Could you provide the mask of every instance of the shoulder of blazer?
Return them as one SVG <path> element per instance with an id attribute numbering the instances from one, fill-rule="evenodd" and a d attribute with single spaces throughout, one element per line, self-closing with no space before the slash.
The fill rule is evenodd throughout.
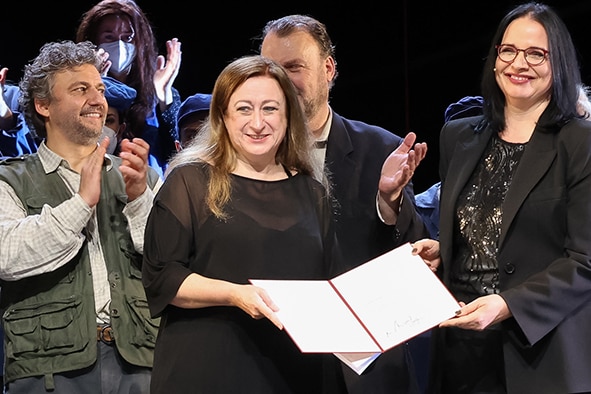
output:
<path id="1" fill-rule="evenodd" d="M 352 144 L 356 146 L 359 145 L 363 146 L 368 145 L 384 145 L 389 149 L 397 146 L 402 142 L 403 138 L 389 131 L 382 127 L 357 120 L 352 120 L 339 115 L 333 111 L 333 116 L 331 130 L 331 134 L 340 135 L 341 139 L 343 137 L 342 133 L 346 133 Z"/>
<path id="2" fill-rule="evenodd" d="M 591 134 L 591 118 L 589 119 L 573 119 L 564 125 L 559 132 L 559 139 L 573 139 L 577 140 L 582 139 L 589 138 Z"/>

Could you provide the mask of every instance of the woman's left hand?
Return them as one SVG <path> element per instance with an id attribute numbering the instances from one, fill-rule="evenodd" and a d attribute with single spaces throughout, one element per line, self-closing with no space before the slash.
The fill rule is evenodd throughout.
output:
<path id="1" fill-rule="evenodd" d="M 493 294 L 482 296 L 468 304 L 460 302 L 461 309 L 458 314 L 454 317 L 441 323 L 438 327 L 455 327 L 472 330 L 481 331 L 512 316 L 512 315 L 504 299 L 499 294 Z"/>

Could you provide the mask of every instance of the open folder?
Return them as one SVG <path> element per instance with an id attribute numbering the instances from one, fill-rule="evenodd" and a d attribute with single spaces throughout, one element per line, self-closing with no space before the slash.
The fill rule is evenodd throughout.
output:
<path id="1" fill-rule="evenodd" d="M 447 289 L 420 257 L 411 255 L 412 246 L 407 243 L 397 248 L 329 280 L 277 280 L 249 279 L 252 284 L 264 288 L 279 308 L 277 315 L 287 332 L 303 353 L 332 353 L 356 372 L 360 374 L 382 353 L 454 316 L 459 309 L 459 304 Z"/>

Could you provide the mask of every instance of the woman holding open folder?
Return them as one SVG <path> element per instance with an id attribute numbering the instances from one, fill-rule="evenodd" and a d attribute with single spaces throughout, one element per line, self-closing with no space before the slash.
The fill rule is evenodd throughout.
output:
<path id="1" fill-rule="evenodd" d="M 558 394 L 591 392 L 591 220 L 591 124 L 588 113 L 578 108 L 581 79 L 574 46 L 566 26 L 552 9 L 540 2 L 518 5 L 503 18 L 491 44 L 482 77 L 483 115 L 450 121 L 443 126 L 440 137 L 440 167 L 441 181 L 440 230 L 441 264 L 437 270 L 454 296 L 465 304 L 457 316 L 443 323 L 433 333 L 434 348 L 431 393 L 483 393 Z M 434 240 L 414 243 L 417 254 L 429 252 L 431 263 L 437 263 L 438 245 Z"/>
<path id="2" fill-rule="evenodd" d="M 331 354 L 304 354 L 294 344 L 275 314 L 278 308 L 263 289 L 249 284 L 249 279 L 328 279 L 339 272 L 332 217 L 333 208 L 328 186 L 314 179 L 327 179 L 312 164 L 305 121 L 294 87 L 280 65 L 259 56 L 250 56 L 235 60 L 222 71 L 214 86 L 209 120 L 204 130 L 171 161 L 164 184 L 156 198 L 147 225 L 143 263 L 144 283 L 152 316 L 163 316 L 156 345 L 151 393 L 339 393 L 340 389 L 331 384 L 338 369 L 338 360 Z"/>

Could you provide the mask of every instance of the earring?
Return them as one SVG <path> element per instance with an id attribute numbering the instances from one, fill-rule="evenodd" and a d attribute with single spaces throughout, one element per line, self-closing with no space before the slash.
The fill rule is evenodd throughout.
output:
<path id="1" fill-rule="evenodd" d="M 496 72 L 497 71 L 496 66 L 494 69 L 493 67 L 493 72 Z"/>

